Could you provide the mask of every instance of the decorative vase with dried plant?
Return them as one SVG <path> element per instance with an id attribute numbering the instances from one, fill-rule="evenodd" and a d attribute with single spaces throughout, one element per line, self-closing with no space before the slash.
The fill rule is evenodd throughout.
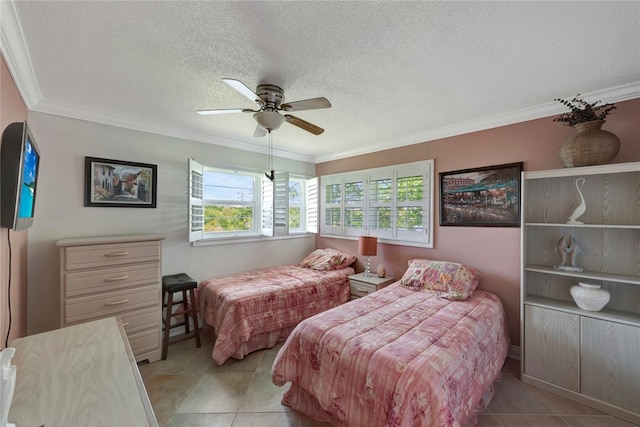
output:
<path id="1" fill-rule="evenodd" d="M 562 114 L 554 119 L 554 122 L 561 122 L 576 129 L 577 133 L 562 144 L 559 150 L 560 163 L 565 167 L 575 167 L 606 164 L 615 158 L 620 148 L 619 138 L 611 132 L 601 129 L 607 116 L 616 106 L 610 103 L 603 104 L 599 101 L 589 103 L 580 98 L 580 93 L 570 100 L 554 99 L 567 107 L 571 110 Z"/>

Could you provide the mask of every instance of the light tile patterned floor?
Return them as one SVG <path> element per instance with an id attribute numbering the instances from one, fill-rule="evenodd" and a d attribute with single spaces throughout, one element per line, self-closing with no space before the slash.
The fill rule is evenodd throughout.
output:
<path id="1" fill-rule="evenodd" d="M 241 361 L 230 359 L 221 367 L 211 360 L 212 342 L 204 337 L 201 349 L 196 349 L 194 340 L 188 340 L 169 346 L 168 360 L 151 363 L 141 362 L 139 367 L 158 421 L 162 427 L 325 427 L 329 424 L 317 422 L 282 405 L 280 401 L 286 387 L 279 388 L 272 384 L 270 378 L 271 365 L 280 345 L 272 349 L 254 352 Z M 477 427 L 631 427 L 635 425 L 596 410 L 523 383 L 519 382 L 519 361 L 507 359 L 503 371 L 503 380 L 497 384 L 493 400 L 485 411 L 479 415 Z"/>

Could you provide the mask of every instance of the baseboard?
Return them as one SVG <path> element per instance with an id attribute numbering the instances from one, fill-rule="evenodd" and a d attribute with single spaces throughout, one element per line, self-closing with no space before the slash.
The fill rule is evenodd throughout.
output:
<path id="1" fill-rule="evenodd" d="M 513 345 L 512 345 L 509 350 L 507 357 L 509 357 L 516 360 L 521 360 L 521 351 L 520 347 Z"/>

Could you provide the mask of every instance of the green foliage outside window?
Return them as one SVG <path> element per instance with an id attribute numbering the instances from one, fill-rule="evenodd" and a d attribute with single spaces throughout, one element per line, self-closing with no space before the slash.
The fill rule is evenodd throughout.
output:
<path id="1" fill-rule="evenodd" d="M 411 177 L 399 178 L 397 181 L 398 188 L 397 191 L 397 201 L 419 201 L 423 200 L 423 178 L 420 176 Z"/>
<path id="2" fill-rule="evenodd" d="M 289 210 L 289 228 L 292 229 L 297 229 L 301 227 L 301 216 L 300 218 L 301 211 L 300 207 L 290 207 Z"/>
<path id="3" fill-rule="evenodd" d="M 370 184 L 370 198 L 372 202 L 376 202 L 387 203 L 391 202 L 392 196 L 392 180 L 387 178 L 385 179 L 373 180 Z"/>
<path id="4" fill-rule="evenodd" d="M 340 216 L 341 210 L 338 206 L 334 208 L 327 208 L 325 211 L 325 224 L 331 226 L 336 227 L 340 226 Z"/>
<path id="5" fill-rule="evenodd" d="M 326 203 L 340 203 L 341 201 L 341 185 L 339 184 L 334 184 L 326 186 Z"/>
<path id="6" fill-rule="evenodd" d="M 355 182 L 351 183 L 345 183 L 345 199 L 346 203 L 362 203 L 364 199 L 364 187 L 363 182 Z"/>
<path id="7" fill-rule="evenodd" d="M 404 208 L 399 208 L 397 211 L 397 228 L 400 230 L 407 230 L 416 231 L 422 228 L 422 219 L 423 213 L 421 207 L 406 207 Z"/>
<path id="8" fill-rule="evenodd" d="M 363 228 L 363 219 L 364 213 L 362 208 L 346 208 L 345 211 L 345 226 L 352 228 Z"/>
<path id="9" fill-rule="evenodd" d="M 253 222 L 252 207 L 248 206 L 215 206 L 209 205 L 205 207 L 205 215 L 204 224 L 205 232 L 218 232 L 241 231 L 250 231 L 253 227 Z"/>
<path id="10" fill-rule="evenodd" d="M 377 229 L 380 230 L 387 230 L 391 229 L 391 209 L 387 207 L 383 207 L 379 208 L 374 208 L 370 209 L 370 220 L 369 227 L 373 230 Z"/>

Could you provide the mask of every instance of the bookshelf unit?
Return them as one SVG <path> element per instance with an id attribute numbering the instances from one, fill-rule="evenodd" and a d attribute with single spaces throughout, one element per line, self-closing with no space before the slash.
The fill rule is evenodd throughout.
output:
<path id="1" fill-rule="evenodd" d="M 636 355 L 640 354 L 640 162 L 529 172 L 522 173 L 522 234 L 521 321 L 522 381 L 529 383 L 636 423 L 640 424 L 640 366 Z M 602 285 L 612 295 L 609 303 L 599 312 L 581 310 L 573 300 L 568 289 L 580 281 Z M 553 268 L 561 262 L 556 246 L 563 236 L 573 236 L 579 248 L 576 265 L 584 271 L 566 271 Z M 568 218 L 581 201 L 574 182 L 581 177 L 586 180 L 581 187 L 587 210 L 577 219 L 584 224 L 567 224 Z"/>

